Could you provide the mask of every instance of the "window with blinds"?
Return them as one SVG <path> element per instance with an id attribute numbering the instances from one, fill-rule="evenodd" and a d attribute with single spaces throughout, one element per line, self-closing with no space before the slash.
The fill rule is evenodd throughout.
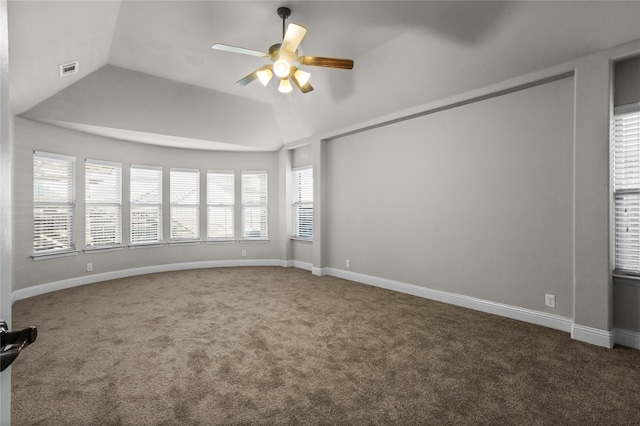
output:
<path id="1" fill-rule="evenodd" d="M 199 226 L 200 178 L 199 170 L 195 169 L 170 169 L 170 239 L 174 242 L 186 242 L 200 239 Z"/>
<path id="2" fill-rule="evenodd" d="M 292 187 L 293 191 L 292 195 L 293 209 L 293 228 L 292 232 L 294 238 L 313 239 L 313 168 L 310 166 L 298 168 L 292 170 L 292 178 L 293 182 Z"/>
<path id="3" fill-rule="evenodd" d="M 243 172 L 241 176 L 241 229 L 242 239 L 249 240 L 266 240 L 268 237 L 268 202 L 267 198 L 268 184 L 268 177 L 267 172 L 263 171 L 255 172 Z"/>
<path id="4" fill-rule="evenodd" d="M 121 183 L 122 169 L 121 164 L 87 159 L 85 163 L 85 248 L 89 249 L 106 248 L 117 246 L 121 246 L 122 242 L 122 194 Z"/>
<path id="5" fill-rule="evenodd" d="M 34 155 L 33 172 L 33 197 L 34 209 L 33 213 L 34 225 L 34 255 L 44 255 L 75 251 L 74 238 L 75 179 L 75 158 L 73 157 L 36 151 Z"/>
<path id="6" fill-rule="evenodd" d="M 613 170 L 615 246 L 615 273 L 640 275 L 640 103 L 635 105 L 616 108 L 613 129 Z"/>
<path id="7" fill-rule="evenodd" d="M 207 171 L 207 239 L 214 241 L 229 241 L 234 240 L 235 236 L 234 227 L 234 212 L 235 194 L 234 187 L 235 175 L 233 171 Z"/>
<path id="8" fill-rule="evenodd" d="M 162 242 L 163 237 L 162 230 L 162 168 L 154 166 L 135 165 L 131 165 L 130 172 L 130 241 L 131 245 L 157 244 Z"/>

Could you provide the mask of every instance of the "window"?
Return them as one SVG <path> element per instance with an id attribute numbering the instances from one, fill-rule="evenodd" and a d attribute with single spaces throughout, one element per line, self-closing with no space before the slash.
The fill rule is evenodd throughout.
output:
<path id="1" fill-rule="evenodd" d="M 41 255 L 75 251 L 73 234 L 74 222 L 75 194 L 75 158 L 66 156 L 41 152 L 34 152 L 34 191 L 33 195 L 34 205 L 34 255 Z"/>
<path id="2" fill-rule="evenodd" d="M 198 169 L 171 169 L 170 174 L 170 240 L 176 242 L 184 242 L 198 240 L 200 236 L 199 227 L 200 175 Z"/>
<path id="3" fill-rule="evenodd" d="M 212 240 L 233 240 L 235 236 L 234 229 L 234 185 L 235 175 L 233 171 L 207 171 L 207 239 Z"/>
<path id="4" fill-rule="evenodd" d="M 624 107 L 616 108 L 613 133 L 613 166 L 614 170 L 613 177 L 615 220 L 615 269 L 617 273 L 634 274 L 640 274 L 640 104 L 636 104 L 633 108 Z"/>
<path id="5" fill-rule="evenodd" d="M 267 195 L 268 181 L 267 172 L 242 172 L 241 181 L 241 200 L 242 238 L 249 240 L 265 240 L 269 237 L 267 233 L 268 213 Z"/>
<path id="6" fill-rule="evenodd" d="M 160 167 L 137 165 L 131 165 L 130 172 L 130 241 L 132 245 L 157 244 L 162 242 L 163 237 L 162 230 L 162 168 Z"/>
<path id="7" fill-rule="evenodd" d="M 297 168 L 292 171 L 293 185 L 293 192 L 292 196 L 293 208 L 293 238 L 313 239 L 313 169 L 310 165 L 306 167 Z"/>
<path id="8" fill-rule="evenodd" d="M 121 164 L 87 159 L 85 163 L 85 247 L 89 249 L 98 248 L 104 248 L 122 245 L 122 231 L 121 216 L 122 212 L 121 199 L 121 179 L 122 169 Z"/>

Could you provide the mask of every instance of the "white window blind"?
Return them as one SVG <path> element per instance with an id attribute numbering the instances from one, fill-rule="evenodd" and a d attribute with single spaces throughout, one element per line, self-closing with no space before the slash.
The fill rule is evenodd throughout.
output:
<path id="1" fill-rule="evenodd" d="M 232 240 L 235 238 L 234 225 L 234 210 L 235 194 L 234 187 L 235 175 L 233 171 L 207 171 L 207 239 L 212 240 Z"/>
<path id="2" fill-rule="evenodd" d="M 171 169 L 170 174 L 170 239 L 173 241 L 189 241 L 198 240 L 200 236 L 199 229 L 200 175 L 199 170 L 175 169 Z"/>
<path id="3" fill-rule="evenodd" d="M 130 239 L 132 245 L 154 244 L 161 243 L 163 238 L 162 229 L 162 168 L 153 166 L 131 165 L 130 172 Z"/>
<path id="4" fill-rule="evenodd" d="M 293 208 L 293 236 L 297 238 L 309 239 L 313 238 L 313 167 L 303 167 L 292 170 L 293 190 L 292 196 Z"/>
<path id="5" fill-rule="evenodd" d="M 34 155 L 33 174 L 34 191 L 33 195 L 34 207 L 34 255 L 43 254 L 51 254 L 75 250 L 73 230 L 74 226 L 75 191 L 75 158 L 66 156 L 35 151 Z"/>
<path id="6" fill-rule="evenodd" d="M 121 183 L 122 169 L 121 164 L 87 159 L 85 163 L 85 244 L 86 248 L 104 248 L 122 245 L 122 194 Z"/>
<path id="7" fill-rule="evenodd" d="M 241 218 L 242 238 L 253 240 L 266 240 L 268 237 L 268 202 L 267 198 L 268 184 L 268 177 L 267 172 L 262 171 L 256 172 L 243 172 L 241 176 Z"/>
<path id="8" fill-rule="evenodd" d="M 617 273 L 623 273 L 640 274 L 640 103 L 637 107 L 626 111 L 617 109 L 614 121 L 613 137 L 614 143 L 613 163 L 614 171 L 613 175 L 615 212 L 615 268 Z"/>

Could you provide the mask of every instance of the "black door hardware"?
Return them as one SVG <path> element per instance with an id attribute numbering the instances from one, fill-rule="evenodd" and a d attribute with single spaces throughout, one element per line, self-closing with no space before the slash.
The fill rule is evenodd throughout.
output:
<path id="1" fill-rule="evenodd" d="M 18 356 L 21 351 L 36 340 L 37 336 L 37 327 L 32 326 L 19 331 L 9 331 L 5 321 L 0 321 L 0 371 L 5 370 Z"/>

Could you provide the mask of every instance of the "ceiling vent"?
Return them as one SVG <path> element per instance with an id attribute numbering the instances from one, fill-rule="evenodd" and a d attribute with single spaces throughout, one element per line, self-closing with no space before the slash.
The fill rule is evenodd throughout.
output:
<path id="1" fill-rule="evenodd" d="M 66 76 L 67 75 L 74 74 L 78 72 L 79 61 L 76 61 L 68 63 L 59 66 L 60 72 L 60 77 Z"/>

